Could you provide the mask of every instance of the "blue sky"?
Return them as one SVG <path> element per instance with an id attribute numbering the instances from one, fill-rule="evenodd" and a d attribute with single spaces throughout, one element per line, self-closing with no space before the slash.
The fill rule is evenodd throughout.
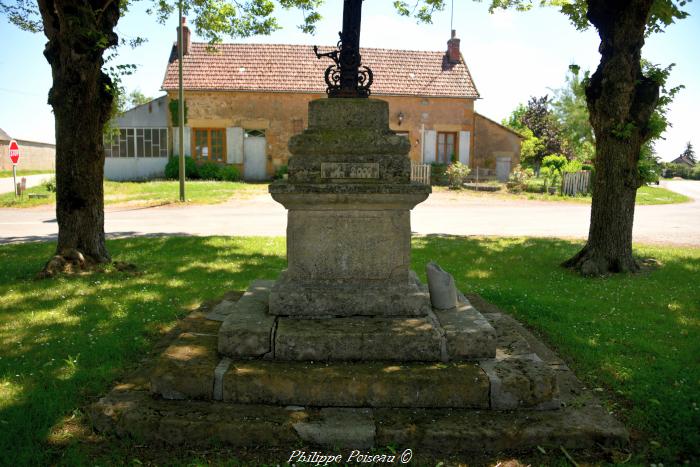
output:
<path id="1" fill-rule="evenodd" d="M 550 8 L 536 8 L 529 12 L 500 11 L 492 15 L 487 12 L 487 4 L 465 0 L 455 0 L 453 26 L 462 42 L 461 49 L 482 98 L 475 105 L 479 112 L 498 121 L 507 116 L 519 102 L 526 102 L 531 95 L 542 95 L 562 86 L 568 66 L 574 62 L 585 69 L 594 70 L 599 60 L 597 50 L 599 42 L 595 29 L 578 33 L 559 12 Z M 0 21 L 0 43 L 3 52 L 0 59 L 0 127 L 15 138 L 54 142 L 53 115 L 45 100 L 51 84 L 51 71 L 42 53 L 46 40 L 43 34 L 24 33 L 5 21 Z M 695 47 L 700 46 L 700 3 L 694 2 L 689 6 L 690 17 L 671 26 L 666 33 L 648 38 L 643 56 L 659 65 L 676 64 L 670 83 L 686 85 L 670 108 L 671 128 L 657 145 L 657 151 L 663 160 L 673 159 L 683 150 L 687 141 L 692 141 L 699 148 L 697 110 L 700 106 L 700 64 Z M 146 36 L 149 42 L 134 50 L 125 48 L 120 51 L 119 62 L 135 64 L 138 68 L 135 74 L 124 79 L 128 90 L 138 89 L 150 96 L 161 95 L 160 87 L 170 49 L 176 35 L 177 17 L 171 17 L 168 25 L 162 26 L 144 11 L 149 2 L 139 2 L 118 24 L 117 33 L 124 37 Z M 394 14 L 391 0 L 372 0 L 364 2 L 361 46 L 423 50 L 444 50 L 450 33 L 450 10 L 435 14 L 433 25 L 417 25 L 414 21 Z M 283 29 L 270 36 L 249 38 L 237 41 L 254 43 L 335 44 L 342 19 L 342 1 L 328 0 L 321 11 L 323 18 L 315 36 L 304 35 L 295 26 L 301 22 L 301 13 L 295 10 L 278 12 Z"/>

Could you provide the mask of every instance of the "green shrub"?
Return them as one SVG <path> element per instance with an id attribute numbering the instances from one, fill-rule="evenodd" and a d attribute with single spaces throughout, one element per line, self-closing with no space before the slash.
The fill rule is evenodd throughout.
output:
<path id="1" fill-rule="evenodd" d="M 549 168 L 557 171 L 561 171 L 563 167 L 567 164 L 567 159 L 564 155 L 552 154 L 554 155 L 545 156 L 542 161 L 542 167 Z"/>
<path id="2" fill-rule="evenodd" d="M 517 165 L 513 170 L 506 185 L 508 190 L 514 192 L 518 193 L 526 189 L 526 185 L 529 180 L 535 175 L 532 169 L 528 168 L 523 169 L 521 165 Z"/>
<path id="3" fill-rule="evenodd" d="M 205 180 L 221 180 L 222 178 L 220 173 L 221 171 L 221 166 L 213 162 L 203 162 L 198 168 L 199 178 Z"/>
<path id="4" fill-rule="evenodd" d="M 431 166 L 431 184 L 434 185 L 443 186 L 448 184 L 448 178 L 446 174 L 447 166 L 446 164 L 438 163 L 432 163 Z"/>
<path id="5" fill-rule="evenodd" d="M 470 172 L 470 168 L 468 166 L 461 163 L 457 161 L 458 162 L 454 162 L 448 166 L 445 172 L 448 178 L 450 186 L 453 188 L 461 188 L 466 179 Z"/>
<path id="6" fill-rule="evenodd" d="M 167 179 L 179 179 L 179 156 L 174 156 L 169 158 L 167 165 L 166 163 L 164 174 Z M 199 171 L 196 162 L 189 156 L 185 156 L 185 176 L 189 179 L 199 179 Z"/>
<path id="7" fill-rule="evenodd" d="M 288 174 L 288 166 L 286 165 L 280 165 L 275 172 L 274 179 L 283 179 L 284 175 Z"/>
<path id="8" fill-rule="evenodd" d="M 51 178 L 43 182 L 43 185 L 48 192 L 56 192 L 56 181 L 55 177 L 51 177 Z"/>
<path id="9" fill-rule="evenodd" d="M 220 172 L 221 180 L 226 181 L 234 182 L 240 180 L 240 173 L 239 169 L 235 166 L 231 165 L 227 165 L 220 168 Z"/>
<path id="10" fill-rule="evenodd" d="M 575 159 L 568 161 L 561 169 L 562 174 L 563 173 L 576 173 L 583 170 L 583 164 L 579 161 Z"/>

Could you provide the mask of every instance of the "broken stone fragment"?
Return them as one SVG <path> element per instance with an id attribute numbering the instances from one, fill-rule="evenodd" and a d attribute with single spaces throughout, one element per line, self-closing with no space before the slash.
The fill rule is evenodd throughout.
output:
<path id="1" fill-rule="evenodd" d="M 443 310 L 453 308 L 457 306 L 457 291 L 453 277 L 445 271 L 437 264 L 432 261 L 426 265 L 426 271 L 431 303 L 434 308 Z"/>

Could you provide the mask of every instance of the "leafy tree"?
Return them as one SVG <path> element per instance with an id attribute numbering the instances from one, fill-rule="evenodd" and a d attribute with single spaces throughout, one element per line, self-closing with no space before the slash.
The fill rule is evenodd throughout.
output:
<path id="1" fill-rule="evenodd" d="M 540 98 L 532 97 L 526 106 L 519 104 L 507 119 L 502 120 L 504 125 L 519 133 L 525 138 L 521 147 L 521 157 L 523 164 L 538 169 L 546 156 L 563 152 L 567 149 L 561 137 L 561 129 L 549 107 L 551 102 L 546 95 Z"/>
<path id="2" fill-rule="evenodd" d="M 689 160 L 694 164 L 698 161 L 696 161 L 696 156 L 694 150 L 690 141 L 688 141 L 686 147 L 686 148 L 681 155 L 681 157 L 683 157 Z"/>
<path id="3" fill-rule="evenodd" d="M 632 232 L 636 192 L 640 184 L 638 165 L 642 147 L 657 131 L 654 114 L 660 99 L 660 90 L 668 70 L 655 69 L 643 71 L 641 53 L 645 38 L 651 34 L 661 32 L 676 20 L 684 18 L 689 14 L 681 9 L 687 4 L 687 0 L 538 0 L 491 0 L 491 9 L 500 8 L 530 9 L 535 4 L 556 6 L 580 31 L 594 25 L 599 34 L 601 61 L 585 87 L 586 100 L 595 137 L 596 153 L 591 219 L 588 240 L 583 249 L 562 265 L 578 270 L 585 275 L 597 275 L 613 272 L 637 271 L 639 267 L 632 254 Z"/>
<path id="4" fill-rule="evenodd" d="M 589 161 L 594 158 L 595 150 L 595 141 L 592 127 L 589 120 L 589 116 L 585 94 L 585 86 L 590 78 L 590 72 L 584 71 L 581 77 L 580 68 L 576 65 L 570 65 L 564 87 L 554 91 L 554 97 L 551 102 L 554 115 L 560 125 L 562 137 L 566 142 L 572 153 L 576 158 L 582 161 Z"/>
<path id="5" fill-rule="evenodd" d="M 147 96 L 143 94 L 140 90 L 136 89 L 130 92 L 123 100 L 124 104 L 122 110 L 123 111 L 145 104 L 153 100 L 153 97 Z"/>
<path id="6" fill-rule="evenodd" d="M 103 178 L 104 156 L 102 136 L 105 125 L 113 115 L 119 82 L 105 67 L 105 52 L 127 42 L 118 40 L 115 28 L 121 16 L 128 13 L 131 1 L 97 0 L 0 0 L 0 10 L 10 22 L 25 30 L 44 33 L 48 40 L 44 54 L 52 69 L 53 83 L 48 98 L 55 117 L 56 151 L 56 212 L 59 233 L 55 256 L 47 263 L 42 274 L 49 276 L 70 266 L 81 268 L 110 261 L 110 255 L 105 247 Z M 213 42 L 220 41 L 222 36 L 238 37 L 269 33 L 279 28 L 274 16 L 275 4 L 270 0 L 200 2 L 187 0 L 185 9 L 195 14 L 194 25 L 197 33 Z M 283 8 L 297 8 L 304 12 L 303 30 L 311 32 L 320 17 L 315 11 L 323 0 L 279 0 Z M 177 3 L 154 0 L 150 12 L 163 24 L 175 10 Z M 132 94 L 131 98 L 139 101 L 141 96 Z"/>

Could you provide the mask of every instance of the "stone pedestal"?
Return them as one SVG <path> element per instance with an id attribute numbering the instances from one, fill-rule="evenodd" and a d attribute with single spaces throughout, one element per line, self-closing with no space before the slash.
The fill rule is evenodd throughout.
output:
<path id="1" fill-rule="evenodd" d="M 418 287 L 410 274 L 410 210 L 429 196 L 430 186 L 410 183 L 409 142 L 388 129 L 388 104 L 384 101 L 361 99 L 320 99 L 309 104 L 309 129 L 290 139 L 289 147 L 293 155 L 290 159 L 288 180 L 277 182 L 269 186 L 272 197 L 288 209 L 287 245 L 288 267 L 273 288 L 270 296 L 269 313 L 278 316 L 316 317 L 351 316 L 426 316 L 430 309 L 429 295 Z"/>

